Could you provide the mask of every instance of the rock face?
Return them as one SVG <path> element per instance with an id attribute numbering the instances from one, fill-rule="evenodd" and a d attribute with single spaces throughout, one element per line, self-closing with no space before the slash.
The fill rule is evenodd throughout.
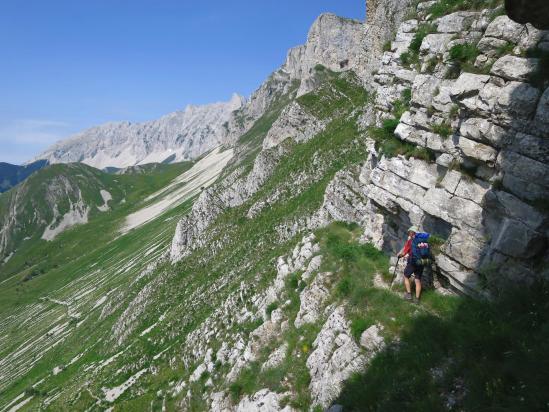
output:
<path id="1" fill-rule="evenodd" d="M 44 159 L 52 164 L 59 163 L 81 162 L 100 169 L 111 167 L 122 168 L 141 164 L 179 161 L 193 159 L 224 143 L 227 132 L 225 124 L 229 119 L 232 112 L 240 108 L 246 102 L 241 96 L 234 95 L 229 102 L 200 106 L 188 106 L 185 110 L 169 114 L 157 120 L 143 123 L 132 123 L 128 122 L 110 123 L 86 130 L 64 141 L 59 142 L 35 158 Z"/>
<path id="2" fill-rule="evenodd" d="M 366 359 L 361 353 L 360 349 L 350 334 L 350 325 L 345 315 L 343 306 L 334 310 L 325 323 L 313 344 L 314 350 L 306 361 L 311 375 L 310 391 L 314 403 L 326 408 L 341 390 L 343 382 L 350 377 L 353 372 L 357 372 L 363 368 Z"/>
<path id="3" fill-rule="evenodd" d="M 404 227 L 411 223 L 447 239 L 436 259 L 438 269 L 457 289 L 470 293 L 481 289 L 480 285 L 494 281 L 496 273 L 514 279 L 533 279 L 537 270 L 532 257 L 542 257 L 547 249 L 547 214 L 537 206 L 547 198 L 549 167 L 543 154 L 548 132 L 543 119 L 547 110 L 542 90 L 529 82 L 540 64 L 537 59 L 506 55 L 494 59 L 496 48 L 509 43 L 515 46 L 517 54 L 542 43 L 545 34 L 529 26 L 522 26 L 501 15 L 491 22 L 487 21 L 485 12 L 457 12 L 438 19 L 436 32 L 425 37 L 420 48 L 420 60 L 417 67 L 405 68 L 400 59 L 398 39 L 384 55 L 375 82 L 380 91 L 376 99 L 378 125 L 390 115 L 394 103 L 406 89 L 411 91 L 410 109 L 402 116 L 394 134 L 400 139 L 428 150 L 436 159 L 436 163 L 415 159 L 371 157 L 371 167 L 361 173 L 369 177 L 369 183 L 363 191 L 369 199 L 371 210 L 368 220 L 377 226 L 366 228 L 367 237 L 389 250 L 396 251 L 394 233 L 389 227 Z M 452 63 L 446 56 L 453 45 L 475 38 L 480 52 L 476 62 L 493 61 L 490 74 L 461 73 L 456 80 L 447 77 Z M 449 136 L 443 136 L 435 131 L 437 124 L 448 124 Z M 403 22 L 399 31 L 407 31 L 418 23 L 414 21 Z M 425 62 L 431 59 L 440 59 L 435 68 L 426 70 Z M 446 33 L 458 33 L 446 39 Z"/>
<path id="4" fill-rule="evenodd" d="M 313 24 L 309 32 L 306 44 L 290 50 L 285 64 L 281 69 L 290 74 L 290 79 L 300 80 L 301 84 L 298 95 L 304 94 L 311 90 L 314 86 L 310 78 L 315 66 L 321 64 L 334 71 L 339 71 L 351 69 L 360 72 L 364 66 L 365 51 L 364 46 L 365 31 L 363 22 L 342 18 L 333 14 L 321 14 Z"/>

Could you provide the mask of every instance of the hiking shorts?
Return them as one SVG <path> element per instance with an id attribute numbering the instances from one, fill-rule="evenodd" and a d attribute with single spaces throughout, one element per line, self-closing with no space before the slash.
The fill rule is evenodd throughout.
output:
<path id="1" fill-rule="evenodd" d="M 407 264 L 404 270 L 404 275 L 406 278 L 410 278 L 413 273 L 414 275 L 416 280 L 421 280 L 423 272 L 424 266 L 414 264 L 411 259 L 409 260 L 408 260 Z"/>

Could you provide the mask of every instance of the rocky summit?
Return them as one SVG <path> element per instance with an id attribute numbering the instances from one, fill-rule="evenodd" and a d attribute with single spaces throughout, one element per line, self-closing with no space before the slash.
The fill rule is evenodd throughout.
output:
<path id="1" fill-rule="evenodd" d="M 112 124 L 90 129 L 38 156 L 51 163 L 0 196 L 0 411 L 402 411 L 547 410 L 549 319 L 549 33 L 527 22 L 512 20 L 499 0 L 370 0 L 365 22 L 323 14 L 313 23 L 305 44 L 289 50 L 286 60 L 247 100 L 236 96 L 229 102 L 192 108 L 144 124 Z M 404 260 L 396 258 L 412 225 L 429 234 L 433 261 L 425 265 L 420 302 L 405 301 L 402 283 Z M 112 173 L 97 169 L 123 168 Z"/>

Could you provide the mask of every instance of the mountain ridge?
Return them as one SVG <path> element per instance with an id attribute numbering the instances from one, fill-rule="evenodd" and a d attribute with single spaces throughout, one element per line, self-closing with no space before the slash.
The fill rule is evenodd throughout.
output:
<path id="1" fill-rule="evenodd" d="M 193 159 L 224 143 L 224 125 L 232 112 L 241 107 L 246 100 L 242 97 L 234 93 L 229 102 L 221 102 L 204 105 L 188 105 L 181 111 L 172 112 L 152 121 L 134 123 L 125 121 L 119 122 L 110 122 L 87 129 L 54 145 L 34 158 L 48 160 L 51 164 L 60 163 L 81 162 L 100 169 L 111 167 L 121 168 L 149 163 L 176 162 Z"/>

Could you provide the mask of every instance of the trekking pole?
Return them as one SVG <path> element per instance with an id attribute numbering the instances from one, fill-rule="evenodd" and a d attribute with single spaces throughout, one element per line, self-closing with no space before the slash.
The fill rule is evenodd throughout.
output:
<path id="1" fill-rule="evenodd" d="M 392 288 L 394 280 L 395 280 L 396 276 L 396 272 L 400 258 L 400 256 L 398 256 L 397 261 L 395 265 L 395 266 L 392 279 L 390 286 Z"/>

